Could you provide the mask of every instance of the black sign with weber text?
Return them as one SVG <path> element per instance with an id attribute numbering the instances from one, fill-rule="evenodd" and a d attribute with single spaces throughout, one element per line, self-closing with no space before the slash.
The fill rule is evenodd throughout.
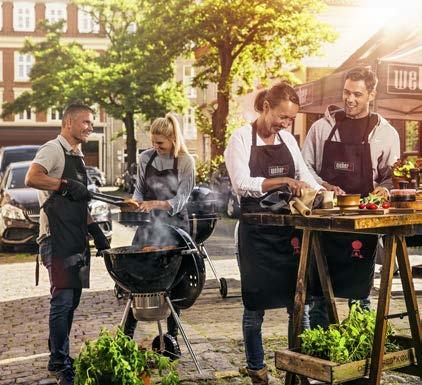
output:
<path id="1" fill-rule="evenodd" d="M 418 95 L 422 95 L 422 65 L 389 64 L 388 63 L 387 77 L 388 75 L 387 90 L 387 94 L 399 94 Z"/>

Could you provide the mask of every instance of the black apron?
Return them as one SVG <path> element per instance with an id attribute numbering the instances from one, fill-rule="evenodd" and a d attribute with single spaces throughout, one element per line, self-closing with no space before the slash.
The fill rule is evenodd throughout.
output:
<path id="1" fill-rule="evenodd" d="M 377 235 L 332 233 L 322 232 L 321 239 L 326 256 L 334 291 L 335 297 L 360 299 L 368 296 L 373 285 L 376 245 L 377 247 Z M 323 180 L 331 184 L 336 185 L 343 189 L 346 193 L 359 194 L 363 197 L 368 195 L 374 188 L 371 156 L 368 136 L 371 129 L 369 116 L 368 124 L 360 143 L 346 143 L 332 141 L 334 134 L 341 126 L 341 121 L 336 123 L 324 145 L 322 167 L 320 175 Z M 311 292 L 315 295 L 322 295 L 319 279 L 314 266 L 311 278 Z"/>
<path id="2" fill-rule="evenodd" d="M 52 281 L 52 285 L 57 288 L 89 288 L 90 253 L 87 235 L 88 234 L 87 225 L 88 201 L 73 201 L 54 192 L 44 204 L 43 208 L 48 218 L 52 244 L 52 265 L 51 269 Z M 73 179 L 87 185 L 87 176 L 83 159 L 80 156 L 67 154 L 62 145 L 65 157 L 65 165 L 62 178 L 69 179 Z"/>
<path id="3" fill-rule="evenodd" d="M 177 165 L 178 167 L 178 159 L 174 157 L 173 168 L 165 170 L 159 171 L 152 164 L 157 154 L 155 150 L 146 166 L 145 173 L 145 188 L 144 199 L 145 201 L 154 200 L 168 200 L 176 196 L 179 183 Z M 182 229 L 189 233 L 189 219 L 186 205 L 180 212 L 173 216 L 169 215 L 168 212 L 161 210 L 152 210 L 150 214 L 152 223 L 158 224 L 162 223 L 174 226 Z M 139 226 L 132 242 L 133 245 L 145 246 L 145 234 L 142 226 Z"/>
<path id="4" fill-rule="evenodd" d="M 244 223 L 241 215 L 239 227 L 239 256 L 241 277 L 242 295 L 244 306 L 251 310 L 261 310 L 289 306 L 293 305 L 296 286 L 296 282 L 300 251 L 301 232 L 291 227 L 267 226 Z M 295 178 L 295 170 L 294 161 L 290 152 L 286 145 L 279 136 L 281 143 L 276 145 L 270 145 L 256 146 L 257 129 L 255 121 L 252 127 L 252 144 L 249 165 L 251 177 L 262 177 L 266 178 L 283 177 Z M 241 197 L 241 213 L 260 212 L 265 211 L 259 204 L 261 198 Z"/>

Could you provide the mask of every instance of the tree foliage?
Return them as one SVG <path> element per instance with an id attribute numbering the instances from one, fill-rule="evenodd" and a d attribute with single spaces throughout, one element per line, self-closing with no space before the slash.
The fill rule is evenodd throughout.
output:
<path id="1" fill-rule="evenodd" d="M 124 122 L 127 135 L 128 165 L 136 161 L 136 148 L 134 119 L 136 114 L 141 114 L 147 119 L 162 115 L 169 110 L 180 112 L 188 105 L 182 88 L 174 79 L 174 60 L 182 48 L 176 42 L 171 46 L 165 45 L 170 38 L 160 19 L 165 15 L 154 0 L 76 0 L 77 6 L 82 6 L 101 27 L 109 42 L 107 49 L 100 52 L 84 48 L 79 42 L 64 43 L 61 38 L 61 23 L 52 25 L 44 24 L 47 39 L 38 43 L 27 40 L 22 52 L 32 54 L 36 60 L 30 74 L 32 85 L 31 91 L 25 92 L 14 101 L 3 105 L 3 116 L 22 111 L 29 107 L 42 111 L 50 107 L 63 108 L 69 101 L 78 100 L 103 107 L 109 115 Z"/>
<path id="2" fill-rule="evenodd" d="M 252 90 L 256 81 L 264 85 L 269 78 L 281 77 L 299 65 L 300 60 L 306 56 L 316 54 L 323 43 L 334 40 L 335 35 L 329 26 L 317 20 L 316 16 L 323 6 L 321 0 L 230 0 L 181 0 L 178 5 L 176 22 L 182 35 L 191 41 L 197 49 L 197 67 L 200 71 L 196 77 L 196 84 L 205 87 L 208 82 L 217 83 L 217 103 L 212 115 L 213 144 L 212 149 L 213 156 L 221 154 L 224 148 L 224 139 L 229 111 L 229 101 L 234 92 L 240 94 Z"/>

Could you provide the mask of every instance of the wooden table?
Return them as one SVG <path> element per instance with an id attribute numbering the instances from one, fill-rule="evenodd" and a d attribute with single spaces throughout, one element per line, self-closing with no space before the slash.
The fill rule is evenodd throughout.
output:
<path id="1" fill-rule="evenodd" d="M 397 257 L 407 311 L 407 315 L 409 320 L 413 346 L 415 352 L 418 365 L 412 366 L 408 373 L 422 377 L 422 341 L 421 323 L 407 250 L 405 237 L 414 235 L 416 226 L 422 224 L 422 212 L 402 214 L 366 215 L 343 215 L 335 214 L 313 215 L 306 217 L 298 215 L 286 215 L 265 213 L 243 214 L 243 219 L 249 223 L 267 225 L 292 226 L 303 229 L 303 234 L 296 290 L 294 312 L 294 348 L 300 348 L 300 342 L 301 322 L 303 314 L 307 287 L 307 270 L 311 255 L 310 250 L 312 246 L 316 259 L 318 271 L 324 295 L 326 299 L 330 322 L 335 324 L 339 321 L 326 259 L 321 246 L 320 233 L 324 231 L 336 232 L 376 234 L 385 235 L 385 259 L 383 263 L 378 301 L 375 332 L 369 373 L 369 377 L 361 380 L 362 384 L 380 385 L 384 353 L 384 345 L 388 318 L 393 318 L 397 315 L 389 315 L 389 307 L 395 258 Z M 295 380 L 295 374 L 288 372 L 286 378 L 286 385 L 293 385 Z"/>

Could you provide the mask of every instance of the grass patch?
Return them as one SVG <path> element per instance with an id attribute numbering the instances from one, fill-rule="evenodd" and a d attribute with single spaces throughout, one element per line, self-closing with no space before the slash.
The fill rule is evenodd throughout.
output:
<path id="1" fill-rule="evenodd" d="M 0 264 L 24 263 L 27 262 L 35 262 L 36 254 L 37 253 L 23 252 L 21 253 L 0 253 Z"/>

